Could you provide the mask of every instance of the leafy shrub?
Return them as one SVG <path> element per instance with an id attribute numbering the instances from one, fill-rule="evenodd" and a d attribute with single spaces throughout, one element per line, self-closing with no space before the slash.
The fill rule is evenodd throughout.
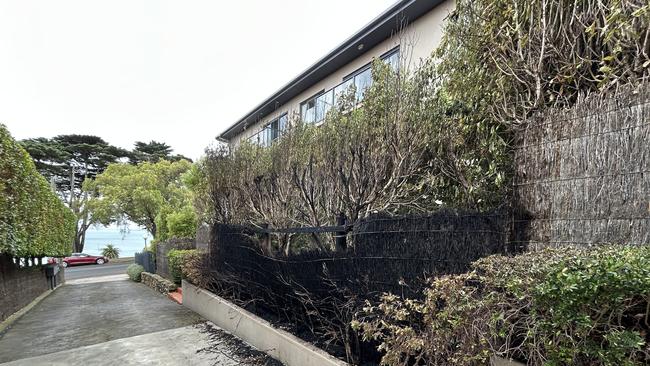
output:
<path id="1" fill-rule="evenodd" d="M 141 273 L 145 271 L 144 267 L 138 264 L 132 264 L 127 267 L 127 273 L 129 277 L 132 281 L 139 282 L 141 281 Z"/>
<path id="2" fill-rule="evenodd" d="M 191 257 L 197 251 L 193 249 L 189 250 L 180 250 L 174 249 L 169 251 L 167 255 L 168 261 L 169 271 L 172 278 L 175 283 L 181 283 L 182 277 L 183 276 L 182 267 L 185 260 Z"/>
<path id="3" fill-rule="evenodd" d="M 197 224 L 197 216 L 192 206 L 188 205 L 179 210 L 170 213 L 167 217 L 167 233 L 169 238 L 194 238 L 196 234 Z"/>
<path id="4" fill-rule="evenodd" d="M 502 123 L 520 122 L 535 111 L 551 106 L 557 107 L 570 106 L 581 94 L 594 93 L 618 89 L 621 85 L 647 80 L 650 75 L 650 54 L 647 49 L 650 35 L 650 5 L 647 1 L 637 0 L 530 1 L 526 0 L 458 0 L 453 14 L 447 20 L 442 45 L 434 52 L 439 61 L 435 67 L 435 75 L 440 76 L 441 86 L 450 99 L 466 117 L 466 121 L 461 121 L 466 128 L 472 128 L 472 124 L 481 125 L 492 120 Z"/>
<path id="5" fill-rule="evenodd" d="M 206 254 L 198 250 L 194 250 L 190 253 L 185 255 L 181 264 L 181 270 L 183 278 L 187 280 L 191 283 L 201 287 L 208 287 L 208 282 L 206 282 L 208 277 L 204 272 L 209 268 L 206 264 Z"/>
<path id="6" fill-rule="evenodd" d="M 120 249 L 111 244 L 107 244 L 103 249 L 102 247 L 102 255 L 107 258 L 110 259 L 114 259 L 119 257 Z"/>
<path id="7" fill-rule="evenodd" d="M 76 219 L 71 210 L 66 207 L 56 194 L 52 190 L 49 184 L 45 179 L 36 169 L 33 161 L 28 154 L 11 136 L 4 125 L 0 125 L 0 252 L 20 257 L 42 257 L 46 256 L 57 257 L 68 255 L 71 253 L 75 232 Z"/>
<path id="8" fill-rule="evenodd" d="M 391 294 L 384 295 L 378 304 L 368 304 L 360 320 L 353 325 L 362 330 L 365 338 L 379 340 L 385 353 L 383 363 L 387 365 L 402 365 L 418 359 L 429 364 L 473 365 L 487 363 L 490 355 L 495 354 L 527 361 L 529 365 L 627 365 L 644 364 L 650 360 L 650 247 L 605 247 L 592 250 L 565 249 L 547 250 L 513 257 L 493 256 L 475 262 L 473 271 L 466 274 L 435 278 L 425 293 L 424 300 L 403 299 Z"/>

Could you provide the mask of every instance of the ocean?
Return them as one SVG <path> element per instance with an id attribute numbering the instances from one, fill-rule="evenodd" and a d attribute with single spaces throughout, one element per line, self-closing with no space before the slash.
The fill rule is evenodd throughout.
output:
<path id="1" fill-rule="evenodd" d="M 99 227 L 90 227 L 86 234 L 86 239 L 84 249 L 84 253 L 92 255 L 101 255 L 101 249 L 109 243 L 120 249 L 119 257 L 133 257 L 136 252 L 141 252 L 145 245 L 145 238 L 148 245 L 153 237 L 145 230 L 136 227 L 130 228 L 123 233 L 120 228 L 114 226 L 104 227 Z"/>

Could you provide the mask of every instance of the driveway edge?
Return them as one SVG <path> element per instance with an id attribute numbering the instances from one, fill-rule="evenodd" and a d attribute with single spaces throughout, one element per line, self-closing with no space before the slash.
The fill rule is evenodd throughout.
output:
<path id="1" fill-rule="evenodd" d="M 63 286 L 63 284 L 59 284 L 53 289 L 47 290 L 37 297 L 31 302 L 16 312 L 0 323 L 0 337 L 2 337 L 7 330 L 18 320 L 25 314 L 29 311 L 39 303 L 59 288 Z"/>

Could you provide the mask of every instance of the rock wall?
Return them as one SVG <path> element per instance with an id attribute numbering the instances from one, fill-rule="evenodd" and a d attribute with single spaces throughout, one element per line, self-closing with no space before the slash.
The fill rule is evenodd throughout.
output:
<path id="1" fill-rule="evenodd" d="M 141 282 L 151 288 L 163 294 L 175 291 L 179 287 L 171 281 L 164 278 L 157 274 L 153 274 L 148 272 L 142 272 L 141 277 Z"/>

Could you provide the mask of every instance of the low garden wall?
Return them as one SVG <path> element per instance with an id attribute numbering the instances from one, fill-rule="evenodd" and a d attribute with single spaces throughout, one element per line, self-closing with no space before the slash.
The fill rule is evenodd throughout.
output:
<path id="1" fill-rule="evenodd" d="M 14 313 L 30 303 L 40 295 L 49 289 L 45 271 L 43 266 L 38 266 L 23 268 L 17 268 L 9 258 L 0 258 L 0 321 L 4 320 Z"/>
<path id="2" fill-rule="evenodd" d="M 326 352 L 308 343 L 285 331 L 274 328 L 270 323 L 214 294 L 193 285 L 183 280 L 183 305 L 213 322 L 220 327 L 283 363 L 287 366 L 343 366 L 348 364 L 337 359 Z"/>
<path id="3" fill-rule="evenodd" d="M 151 288 L 163 294 L 175 291 L 178 286 L 171 281 L 160 276 L 160 275 L 147 272 L 142 272 L 141 277 L 141 282 Z"/>

